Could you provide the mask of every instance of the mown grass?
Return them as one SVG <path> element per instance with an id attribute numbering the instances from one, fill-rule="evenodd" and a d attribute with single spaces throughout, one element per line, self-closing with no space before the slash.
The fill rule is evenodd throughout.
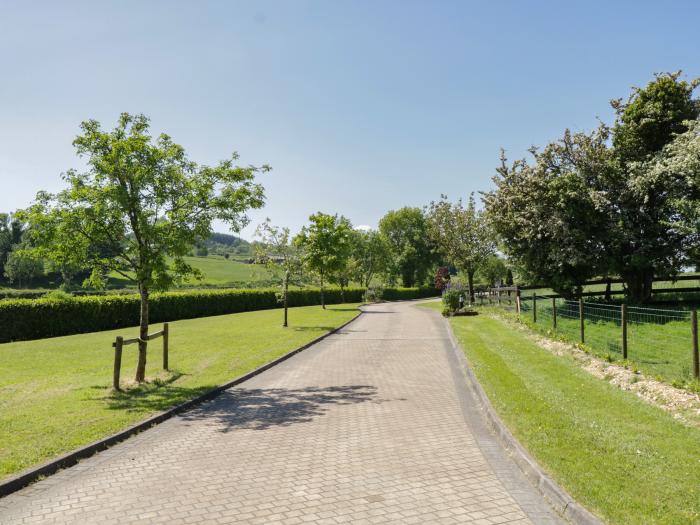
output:
<path id="1" fill-rule="evenodd" d="M 452 318 L 450 322 L 471 366 L 498 413 L 514 434 L 544 468 L 577 500 L 610 524 L 681 524 L 700 523 L 700 429 L 683 425 L 665 412 L 640 400 L 633 394 L 619 389 L 579 368 L 570 356 L 557 356 L 537 345 L 511 324 L 495 315 L 482 312 L 479 316 Z M 440 310 L 440 302 L 426 305 Z"/>
<path id="2" fill-rule="evenodd" d="M 161 371 L 161 339 L 150 342 L 147 374 L 152 381 L 144 386 L 130 388 L 123 393 L 114 393 L 111 388 L 113 353 L 111 345 L 117 335 L 132 337 L 137 335 L 136 329 L 123 329 L 32 341 L 0 344 L 0 479 L 118 431 L 155 413 L 194 397 L 266 363 L 350 320 L 359 313 L 357 305 L 330 305 L 326 311 L 317 306 L 290 309 L 290 327 L 282 328 L 282 310 L 269 310 L 170 322 L 170 373 Z M 136 359 L 136 345 L 125 347 L 122 368 L 122 378 L 128 381 L 133 377 Z"/>

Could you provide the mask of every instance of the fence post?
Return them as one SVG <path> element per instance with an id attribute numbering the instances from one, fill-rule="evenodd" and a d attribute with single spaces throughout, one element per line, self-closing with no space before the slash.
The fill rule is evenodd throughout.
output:
<path id="1" fill-rule="evenodd" d="M 700 379 L 700 359 L 698 345 L 698 328 L 697 311 L 695 308 L 691 313 L 692 336 L 693 342 L 693 374 L 696 379 Z"/>
<path id="2" fill-rule="evenodd" d="M 557 326 L 557 312 L 556 299 L 554 296 L 552 299 L 552 313 L 553 325 L 553 329 L 556 330 Z"/>
<path id="3" fill-rule="evenodd" d="M 169 340 L 169 329 L 167 321 L 163 326 L 163 369 L 168 371 L 168 362 Z"/>
<path id="4" fill-rule="evenodd" d="M 536 294 L 534 293 L 533 292 L 532 297 L 533 305 L 532 303 L 533 315 L 533 323 L 535 323 L 536 325 L 537 319 L 537 311 L 536 298 Z"/>
<path id="5" fill-rule="evenodd" d="M 626 305 L 622 303 L 621 308 L 621 319 L 622 341 L 622 347 L 623 359 L 627 359 L 628 355 L 627 332 L 627 316 Z"/>
<path id="6" fill-rule="evenodd" d="M 581 344 L 585 344 L 584 311 L 584 304 L 583 299 L 581 296 L 579 299 L 579 306 L 580 328 L 580 340 Z"/>
<path id="7" fill-rule="evenodd" d="M 114 344 L 115 352 L 114 361 L 113 382 L 113 386 L 116 391 L 120 390 L 120 373 L 122 353 L 123 343 L 123 337 L 117 336 Z"/>
<path id="8" fill-rule="evenodd" d="M 516 311 L 518 316 L 520 316 L 521 310 L 521 301 L 520 303 L 521 298 L 520 293 L 520 289 L 516 290 Z"/>

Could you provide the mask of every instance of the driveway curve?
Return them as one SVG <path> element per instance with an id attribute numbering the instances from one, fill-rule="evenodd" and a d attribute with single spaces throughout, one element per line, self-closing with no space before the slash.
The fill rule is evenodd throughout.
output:
<path id="1" fill-rule="evenodd" d="M 347 327 L 297 355 L 212 400 L 33 485 L 0 500 L 0 523 L 153 523 L 340 524 L 414 523 L 535 524 L 561 523 L 487 429 L 457 366 L 445 326 L 435 314 L 412 303 L 386 303 L 365 307 L 362 315 Z"/>

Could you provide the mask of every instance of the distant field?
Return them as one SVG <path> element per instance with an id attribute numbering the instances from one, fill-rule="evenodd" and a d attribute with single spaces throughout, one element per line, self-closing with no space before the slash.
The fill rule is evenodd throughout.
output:
<path id="1" fill-rule="evenodd" d="M 269 281 L 271 274 L 263 265 L 244 263 L 233 258 L 227 260 L 222 256 L 211 255 L 204 257 L 196 257 L 190 256 L 184 257 L 185 262 L 202 272 L 204 278 L 200 281 L 192 279 L 183 285 L 188 286 L 195 286 L 199 285 L 210 286 L 234 286 L 253 285 L 257 282 Z M 116 274 L 111 274 L 110 285 L 114 287 L 132 287 L 132 283 Z"/>

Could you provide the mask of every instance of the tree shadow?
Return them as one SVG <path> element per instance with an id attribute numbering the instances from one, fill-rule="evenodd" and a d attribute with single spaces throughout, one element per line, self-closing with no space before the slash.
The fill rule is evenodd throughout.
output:
<path id="1" fill-rule="evenodd" d="M 236 388 L 223 393 L 210 403 L 184 413 L 180 417 L 189 422 L 207 421 L 217 424 L 220 432 L 228 432 L 239 429 L 263 430 L 276 426 L 288 426 L 293 424 L 307 422 L 326 413 L 332 405 L 349 405 L 371 401 L 375 403 L 382 403 L 388 400 L 375 399 L 377 390 L 375 386 L 363 385 L 349 385 L 328 387 L 310 387 L 295 389 L 280 388 L 256 389 Z"/>
<path id="2" fill-rule="evenodd" d="M 316 331 L 321 332 L 319 331 L 329 332 L 337 328 L 336 327 L 328 326 L 292 326 L 291 328 L 295 331 L 302 331 L 300 332 L 309 331 Z"/>

